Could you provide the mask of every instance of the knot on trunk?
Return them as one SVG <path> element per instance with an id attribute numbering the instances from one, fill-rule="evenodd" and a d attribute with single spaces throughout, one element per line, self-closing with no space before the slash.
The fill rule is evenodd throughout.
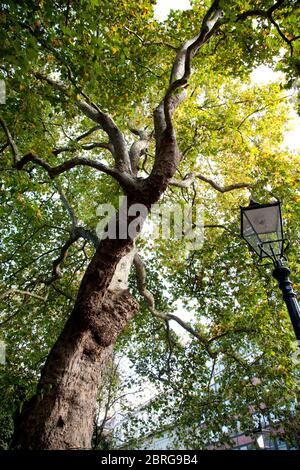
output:
<path id="1" fill-rule="evenodd" d="M 139 305 L 136 299 L 126 290 L 124 291 L 108 291 L 106 294 L 101 306 L 101 310 L 91 311 L 89 315 L 89 328 L 95 339 L 95 340 L 100 347 L 106 347 L 115 343 L 117 337 L 129 322 L 137 311 L 138 311 Z"/>

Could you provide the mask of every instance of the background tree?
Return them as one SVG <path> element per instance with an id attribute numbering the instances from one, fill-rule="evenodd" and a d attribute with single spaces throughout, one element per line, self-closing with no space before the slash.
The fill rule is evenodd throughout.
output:
<path id="1" fill-rule="evenodd" d="M 45 1 L 7 2 L 1 8 L 1 51 L 5 59 L 0 69 L 9 93 L 0 122 L 3 130 L 1 152 L 3 243 L 3 307 L 1 325 L 8 348 L 8 364 L 2 377 L 3 400 L 15 409 L 33 394 L 41 367 L 41 376 L 34 395 L 24 405 L 17 421 L 14 445 L 25 448 L 90 448 L 96 399 L 103 369 L 121 332 L 127 328 L 119 347 L 127 340 L 132 351 L 135 333 L 142 339 L 160 320 L 169 332 L 169 321 L 175 321 L 188 331 L 196 347 L 195 358 L 208 376 L 206 362 L 220 356 L 228 366 L 227 380 L 239 376 L 239 350 L 259 351 L 268 358 L 263 368 L 270 372 L 276 365 L 283 367 L 280 392 L 287 389 L 294 396 L 295 389 L 289 356 L 291 334 L 285 311 L 275 318 L 273 296 L 260 297 L 261 273 L 255 278 L 247 256 L 237 238 L 227 234 L 236 233 L 237 213 L 232 210 L 246 201 L 250 188 L 255 197 L 265 197 L 269 189 L 278 197 L 283 197 L 291 236 L 299 237 L 293 221 L 297 220 L 297 168 L 298 156 L 279 149 L 287 116 L 285 86 L 290 86 L 298 73 L 299 3 L 292 1 L 247 2 L 195 1 L 192 10 L 172 14 L 166 22 L 158 23 L 153 17 L 153 1 L 119 3 L 114 1 L 49 2 Z M 116 203 L 123 192 L 131 203 L 143 203 L 148 209 L 159 200 L 168 205 L 173 201 L 203 203 L 206 211 L 206 241 L 203 250 L 186 255 L 185 245 L 159 241 L 154 249 L 151 241 L 138 240 L 139 249 L 151 260 L 150 280 L 159 280 L 158 272 L 165 273 L 171 293 L 164 298 L 157 284 L 151 292 L 146 285 L 146 274 L 140 255 L 134 258 L 137 275 L 137 288 L 154 318 L 140 314 L 132 326 L 127 326 L 140 307 L 130 291 L 115 288 L 125 255 L 129 271 L 133 244 L 131 238 L 99 241 L 95 235 L 97 205 L 102 202 Z M 286 84 L 251 89 L 249 73 L 261 63 L 286 70 Z M 191 298 L 196 301 L 200 316 L 191 325 L 170 313 L 173 296 L 182 296 L 188 307 Z M 142 361 L 147 354 L 149 367 L 163 361 L 165 345 L 158 336 L 151 358 L 147 347 L 138 352 Z M 266 336 L 267 318 L 277 324 Z M 204 329 L 200 325 L 203 314 L 209 320 Z M 238 404 L 245 403 L 250 398 L 242 393 Z M 179 367 L 183 353 L 176 352 Z"/>

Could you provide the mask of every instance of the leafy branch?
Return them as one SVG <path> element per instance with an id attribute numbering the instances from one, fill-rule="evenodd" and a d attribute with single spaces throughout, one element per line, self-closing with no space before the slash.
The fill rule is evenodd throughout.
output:
<path id="1" fill-rule="evenodd" d="M 225 186 L 221 186 L 213 180 L 202 175 L 198 173 L 192 173 L 185 178 L 181 180 L 171 179 L 169 183 L 170 185 L 184 189 L 189 187 L 198 179 L 208 184 L 218 192 L 224 193 L 239 189 L 243 189 L 250 188 L 254 186 L 254 184 L 243 182 L 229 185 Z"/>

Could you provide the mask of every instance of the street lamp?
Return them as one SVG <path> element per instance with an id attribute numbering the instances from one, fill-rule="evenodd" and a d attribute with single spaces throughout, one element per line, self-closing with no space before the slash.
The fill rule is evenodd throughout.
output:
<path id="1" fill-rule="evenodd" d="M 290 271 L 283 263 L 285 238 L 284 240 L 281 211 L 281 206 L 279 201 L 266 204 L 260 204 L 251 200 L 248 207 L 241 207 L 241 236 L 245 239 L 251 250 L 258 255 L 261 260 L 266 258 L 271 259 L 274 265 L 273 276 L 278 282 L 279 287 L 283 294 L 283 298 L 286 304 L 295 333 L 298 345 L 300 348 L 300 311 L 295 292 L 293 291 L 292 284 L 289 278 Z"/>
<path id="2" fill-rule="evenodd" d="M 266 445 L 266 440 L 270 441 L 270 429 L 267 429 L 266 424 L 263 428 L 261 421 L 262 420 L 259 420 L 259 424 L 257 428 L 256 428 L 251 432 L 254 434 L 256 443 L 259 448 L 261 450 L 270 448 L 269 447 L 269 445 Z"/>

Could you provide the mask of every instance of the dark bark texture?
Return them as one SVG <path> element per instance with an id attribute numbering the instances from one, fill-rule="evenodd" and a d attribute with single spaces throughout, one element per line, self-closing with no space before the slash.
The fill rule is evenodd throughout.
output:
<path id="1" fill-rule="evenodd" d="M 115 342 L 118 336 L 138 310 L 138 304 L 128 291 L 110 291 L 108 287 L 120 259 L 132 249 L 132 242 L 127 240 L 105 240 L 101 244 L 90 264 L 82 281 L 77 300 L 72 313 L 66 324 L 62 333 L 49 355 L 42 372 L 36 395 L 25 405 L 16 425 L 14 440 L 14 447 L 24 449 L 71 449 L 90 448 L 96 399 L 101 379 L 101 375 L 111 354 Z"/>

